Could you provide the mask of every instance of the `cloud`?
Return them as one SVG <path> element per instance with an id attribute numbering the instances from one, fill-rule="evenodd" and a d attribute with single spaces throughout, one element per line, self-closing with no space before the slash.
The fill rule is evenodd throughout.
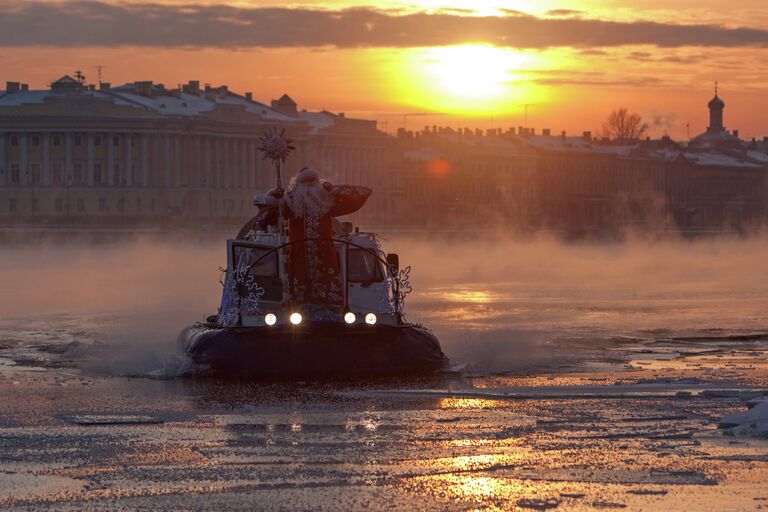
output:
<path id="1" fill-rule="evenodd" d="M 548 70 L 539 70 L 532 74 L 532 82 L 542 85 L 556 86 L 575 85 L 601 86 L 622 87 L 657 87 L 667 85 L 669 83 L 659 77 L 643 76 L 609 76 L 604 73 L 595 71 L 559 70 L 553 68 Z"/>
<path id="2" fill-rule="evenodd" d="M 577 17 L 583 15 L 583 11 L 570 9 L 554 9 L 552 10 L 548 10 L 545 14 L 546 16 L 555 17 Z"/>
<path id="3" fill-rule="evenodd" d="M 94 0 L 57 3 L 0 0 L 0 46 L 114 47 L 121 46 L 172 47 L 314 47 L 327 46 L 340 48 L 441 46 L 472 42 L 527 49 L 558 47 L 575 47 L 586 48 L 631 45 L 654 45 L 659 47 L 706 46 L 737 47 L 768 47 L 768 30 L 756 28 L 731 28 L 715 25 L 685 25 L 640 21 L 623 22 L 569 17 L 541 18 L 513 12 L 503 16 L 467 16 L 450 13 L 407 13 L 361 8 L 335 10 L 198 4 L 112 3 Z"/>

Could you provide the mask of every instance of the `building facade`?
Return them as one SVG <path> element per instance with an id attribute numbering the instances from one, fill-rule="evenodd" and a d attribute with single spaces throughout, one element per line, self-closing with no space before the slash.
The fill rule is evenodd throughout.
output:
<path id="1" fill-rule="evenodd" d="M 98 89 L 85 86 L 68 76 L 53 83 L 49 91 L 31 91 L 11 83 L 0 99 L 0 216 L 6 223 L 125 223 L 180 219 L 211 220 L 245 216 L 252 212 L 250 195 L 243 193 L 268 187 L 272 172 L 257 150 L 259 134 L 271 126 L 286 127 L 297 141 L 298 151 L 291 157 L 290 166 L 302 165 L 307 159 L 305 152 L 308 126 L 248 98 L 231 93 L 225 87 L 200 89 L 198 82 L 191 82 L 180 89 L 170 90 L 148 81 L 112 88 L 105 84 Z"/>
<path id="2" fill-rule="evenodd" d="M 104 83 L 97 88 L 67 76 L 52 83 L 49 90 L 35 91 L 12 81 L 0 95 L 0 225 L 39 226 L 121 226 L 184 223 L 215 226 L 242 222 L 254 213 L 251 196 L 274 187 L 274 170 L 257 149 L 259 136 L 269 127 L 285 128 L 297 147 L 284 168 L 285 179 L 304 166 L 311 166 L 332 182 L 369 185 L 375 193 L 355 218 L 367 227 L 440 231 L 494 229 L 529 231 L 543 229 L 578 236 L 616 232 L 628 228 L 656 231 L 748 231 L 762 227 L 768 214 L 768 142 L 745 142 L 724 128 L 724 102 L 717 95 L 709 102 L 710 124 L 706 132 L 683 144 L 669 139 L 615 142 L 595 139 L 586 131 L 582 136 L 552 135 L 548 129 L 538 134 L 527 128 L 486 131 L 431 127 L 416 133 L 400 131 L 396 138 L 380 132 L 375 121 L 348 118 L 342 113 L 306 111 L 286 94 L 269 105 L 254 101 L 251 94 L 237 95 L 225 86 L 213 87 L 193 81 L 173 89 L 145 81 L 114 87 Z"/>

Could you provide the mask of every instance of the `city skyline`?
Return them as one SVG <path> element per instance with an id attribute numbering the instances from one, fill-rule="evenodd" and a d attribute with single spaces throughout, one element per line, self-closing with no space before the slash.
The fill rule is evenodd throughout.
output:
<path id="1" fill-rule="evenodd" d="M 25 81 L 33 88 L 46 88 L 51 81 L 78 68 L 95 84 L 100 64 L 103 81 L 118 84 L 150 78 L 171 88 L 192 79 L 210 80 L 267 101 L 286 92 L 311 111 L 325 109 L 378 120 L 381 127 L 392 134 L 398 128 L 418 129 L 426 125 L 495 128 L 525 125 L 573 133 L 598 130 L 611 110 L 623 106 L 644 116 L 652 135 L 683 139 L 705 130 L 708 121 L 700 105 L 712 96 L 715 80 L 728 98 L 728 129 L 738 129 L 744 139 L 768 134 L 761 105 L 768 99 L 768 84 L 759 72 L 767 60 L 768 8 L 753 0 L 726 6 L 710 1 L 672 6 L 660 2 L 588 1 L 540 2 L 533 7 L 524 2 L 435 2 L 362 4 L 351 2 L 307 2 L 286 8 L 255 0 L 222 4 L 177 2 L 32 2 L 21 5 L 0 1 L 0 45 L 8 49 L 0 58 L 4 81 Z"/>

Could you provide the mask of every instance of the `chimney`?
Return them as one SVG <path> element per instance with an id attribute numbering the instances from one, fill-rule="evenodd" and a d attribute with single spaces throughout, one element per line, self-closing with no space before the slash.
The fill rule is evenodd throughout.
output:
<path id="1" fill-rule="evenodd" d="M 99 85 L 99 90 L 103 92 L 107 92 L 111 90 L 111 83 L 107 82 L 101 82 Z"/>
<path id="2" fill-rule="evenodd" d="M 546 136 L 550 136 L 551 134 L 551 132 L 549 128 L 546 128 L 542 130 L 542 135 Z"/>
<path id="3" fill-rule="evenodd" d="M 247 101 L 253 101 L 253 97 L 252 92 L 245 92 L 245 97 Z"/>
<path id="4" fill-rule="evenodd" d="M 589 141 L 593 140 L 592 139 L 592 135 L 591 131 L 584 131 L 582 136 L 584 140 Z"/>
<path id="5" fill-rule="evenodd" d="M 18 82 L 12 82 L 8 81 L 7 83 L 6 81 L 6 91 L 7 93 L 11 93 L 20 91 L 20 83 Z"/>
<path id="6" fill-rule="evenodd" d="M 152 91 L 153 81 L 135 81 L 134 84 L 134 92 L 141 95 L 148 96 L 152 96 Z"/>

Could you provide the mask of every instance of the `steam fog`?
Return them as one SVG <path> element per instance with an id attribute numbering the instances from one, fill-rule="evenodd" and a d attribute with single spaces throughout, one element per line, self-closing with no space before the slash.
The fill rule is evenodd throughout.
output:
<path id="1" fill-rule="evenodd" d="M 385 248 L 400 254 L 402 266 L 411 265 L 414 291 L 406 301 L 409 320 L 423 323 L 435 331 L 453 363 L 473 361 L 485 370 L 514 370 L 567 353 L 567 342 L 597 343 L 620 336 L 640 337 L 738 333 L 768 330 L 768 239 L 703 239 L 695 241 L 630 241 L 619 244 L 571 244 L 543 237 L 531 240 L 452 240 L 393 236 L 386 239 Z M 104 365 L 114 361 L 120 371 L 153 370 L 152 366 L 177 352 L 176 335 L 185 326 L 216 311 L 220 295 L 219 268 L 227 265 L 223 240 L 193 241 L 144 238 L 103 244 L 48 242 L 0 249 L 0 307 L 3 327 L 20 326 L 41 330 L 65 324 L 62 319 L 78 319 L 73 325 L 88 325 L 109 348 Z"/>

